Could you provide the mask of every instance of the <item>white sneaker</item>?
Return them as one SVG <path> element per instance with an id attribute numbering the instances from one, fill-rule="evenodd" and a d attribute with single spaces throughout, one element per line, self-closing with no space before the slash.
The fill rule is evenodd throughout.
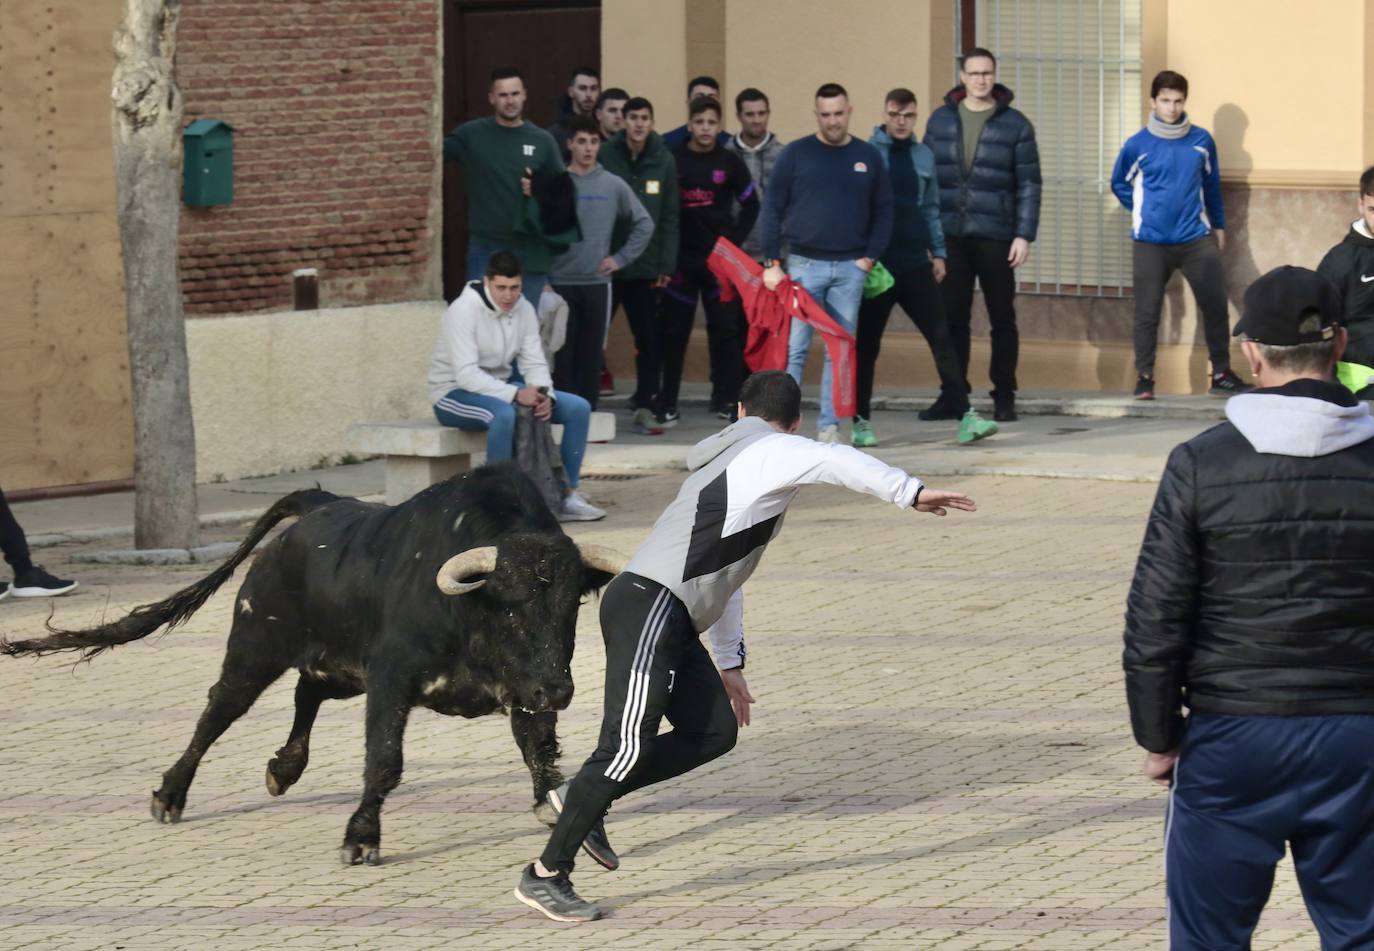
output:
<path id="1" fill-rule="evenodd" d="M 817 441 L 826 444 L 836 444 L 840 443 L 839 428 L 837 424 L 832 425 L 820 428 L 817 437 Z"/>
<path id="2" fill-rule="evenodd" d="M 606 511 L 591 504 L 577 491 L 573 490 L 564 499 L 562 508 L 558 515 L 559 521 L 593 521 L 602 519 L 607 515 Z"/>

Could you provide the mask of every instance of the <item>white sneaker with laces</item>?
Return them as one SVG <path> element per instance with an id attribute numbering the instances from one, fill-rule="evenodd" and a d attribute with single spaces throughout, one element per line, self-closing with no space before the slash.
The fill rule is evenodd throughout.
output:
<path id="1" fill-rule="evenodd" d="M 606 511 L 591 504 L 578 491 L 572 490 L 564 499 L 562 508 L 558 515 L 559 521 L 593 521 L 602 519 L 607 515 Z"/>
<path id="2" fill-rule="evenodd" d="M 817 441 L 826 444 L 839 444 L 840 441 L 838 425 L 832 423 L 832 425 L 820 428 L 817 437 Z"/>

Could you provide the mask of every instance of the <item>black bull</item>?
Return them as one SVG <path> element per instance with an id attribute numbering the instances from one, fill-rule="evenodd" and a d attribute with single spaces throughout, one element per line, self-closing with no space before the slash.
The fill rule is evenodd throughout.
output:
<path id="1" fill-rule="evenodd" d="M 230 559 L 201 581 L 157 603 L 140 606 L 124 618 L 89 630 L 52 632 L 47 638 L 0 643 L 10 656 L 79 650 L 85 658 L 183 622 L 221 586 L 275 524 L 294 515 L 300 520 L 264 547 L 238 590 L 223 668 L 188 747 L 152 794 L 151 811 L 158 821 L 178 822 L 198 765 L 210 746 L 290 667 L 299 670 L 290 738 L 266 767 L 269 793 L 279 796 L 299 779 L 307 763 L 311 728 L 322 701 L 366 694 L 366 760 L 362 801 L 348 823 L 341 852 L 345 863 L 380 862 L 380 809 L 402 774 L 402 737 L 410 710 L 415 706 L 470 718 L 509 710 L 513 733 L 533 779 L 536 816 L 552 821 L 547 793 L 564 781 L 558 767 L 557 712 L 571 702 L 575 622 L 582 597 L 609 582 L 624 559 L 609 550 L 573 544 L 527 478 L 508 465 L 486 467 L 433 487 L 394 508 L 307 489 L 284 497 L 262 516 Z"/>

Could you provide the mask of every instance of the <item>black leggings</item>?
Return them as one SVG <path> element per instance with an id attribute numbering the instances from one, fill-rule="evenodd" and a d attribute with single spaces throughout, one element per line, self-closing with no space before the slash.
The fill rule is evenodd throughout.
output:
<path id="1" fill-rule="evenodd" d="M 7 503 L 2 490 L 0 490 L 0 550 L 16 576 L 32 568 L 32 563 L 24 532 L 15 519 Z"/>
<path id="2" fill-rule="evenodd" d="M 737 723 L 717 669 L 695 631 L 685 606 L 667 588 L 639 575 L 622 573 L 604 590 L 600 616 L 606 652 L 606 680 L 603 719 L 599 745 L 572 781 L 560 818 L 540 858 L 546 869 L 571 872 L 578 847 L 597 820 L 603 817 L 612 802 L 631 791 L 681 775 L 731 750 L 737 738 Z M 659 736 L 659 723 L 665 716 L 674 729 Z"/>

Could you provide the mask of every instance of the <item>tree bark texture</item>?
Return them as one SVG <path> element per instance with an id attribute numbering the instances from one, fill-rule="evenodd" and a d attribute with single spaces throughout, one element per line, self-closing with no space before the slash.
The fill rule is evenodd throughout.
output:
<path id="1" fill-rule="evenodd" d="M 118 215 L 124 269 L 134 424 L 135 543 L 138 548 L 193 547 L 199 531 L 195 484 L 195 450 L 184 320 L 177 261 L 181 190 L 183 101 L 175 80 L 175 42 L 182 0 L 124 0 L 124 23 L 114 36 L 116 63 L 112 85 L 114 148 Z"/>

